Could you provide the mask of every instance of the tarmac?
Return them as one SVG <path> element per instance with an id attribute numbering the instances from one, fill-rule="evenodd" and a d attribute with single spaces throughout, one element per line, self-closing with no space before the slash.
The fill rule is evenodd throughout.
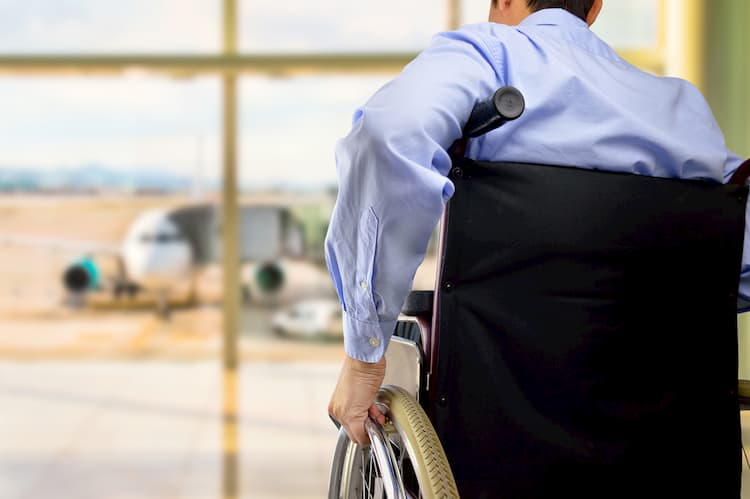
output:
<path id="1" fill-rule="evenodd" d="M 151 359 L 174 361 L 219 360 L 222 350 L 222 320 L 220 307 L 210 305 L 174 311 L 168 321 L 156 316 L 152 310 L 112 311 L 52 309 L 47 311 L 19 312 L 0 316 L 0 360 L 7 359 L 18 361 L 146 360 Z M 253 307 L 242 310 L 239 343 L 239 355 L 243 361 L 337 361 L 343 360 L 343 347 L 340 337 L 325 340 L 283 337 L 274 334 L 269 328 L 270 318 L 276 309 Z"/>

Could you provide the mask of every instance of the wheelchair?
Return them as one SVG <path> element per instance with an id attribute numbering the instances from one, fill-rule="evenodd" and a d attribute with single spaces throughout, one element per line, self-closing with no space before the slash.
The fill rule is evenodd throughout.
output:
<path id="1" fill-rule="evenodd" d="M 467 141 L 523 114 L 523 96 L 516 90 L 505 86 L 475 108 L 463 137 L 451 149 L 453 164 L 450 174 L 456 188 L 440 223 L 439 264 L 436 290 L 411 292 L 401 312 L 412 319 L 399 322 L 386 354 L 386 379 L 376 401 L 389 419 L 385 426 L 368 419 L 369 448 L 355 445 L 341 428 L 331 468 L 328 498 L 463 498 L 620 497 L 739 497 L 741 482 L 741 445 L 737 372 L 737 293 L 743 246 L 748 167 L 728 184 L 659 178 L 570 167 L 472 161 L 464 156 Z"/>

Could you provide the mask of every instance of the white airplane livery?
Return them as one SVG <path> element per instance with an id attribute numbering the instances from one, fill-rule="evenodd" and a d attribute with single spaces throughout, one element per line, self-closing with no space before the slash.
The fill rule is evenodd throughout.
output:
<path id="1" fill-rule="evenodd" d="M 141 213 L 130 225 L 120 246 L 107 245 L 77 241 L 63 241 L 46 238 L 6 235 L 0 236 L 0 243 L 43 246 L 53 250 L 84 253 L 63 271 L 63 285 L 72 296 L 79 298 L 94 290 L 110 290 L 116 299 L 126 295 L 132 297 L 144 290 L 156 292 L 158 309 L 164 316 L 168 314 L 168 296 L 172 290 L 187 283 L 192 291 L 197 273 L 203 266 L 218 261 L 221 255 L 219 213 L 218 206 L 203 204 L 168 210 L 151 210 Z M 252 288 L 255 293 L 268 294 L 277 292 L 284 284 L 284 274 L 279 260 L 286 256 L 299 257 L 303 254 L 301 229 L 284 206 L 241 206 L 240 218 L 241 228 L 241 262 L 253 262 L 256 266 Z M 116 258 L 118 270 L 115 276 L 104 278 L 95 259 L 95 255 L 108 255 Z"/>
<path id="2" fill-rule="evenodd" d="M 145 288 L 156 289 L 168 289 L 177 280 L 184 279 L 191 274 L 195 266 L 192 246 L 177 226 L 169 217 L 167 211 L 156 210 L 146 212 L 137 218 L 128 230 L 123 243 L 122 258 L 123 264 L 130 278 Z"/>

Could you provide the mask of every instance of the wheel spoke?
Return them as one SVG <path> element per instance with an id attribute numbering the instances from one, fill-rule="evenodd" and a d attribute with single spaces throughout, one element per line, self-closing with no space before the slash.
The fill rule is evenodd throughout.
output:
<path id="1" fill-rule="evenodd" d="M 370 497 L 369 488 L 369 475 L 370 471 L 369 467 L 370 463 L 365 464 L 365 452 L 364 448 L 361 455 L 362 457 L 362 495 L 363 499 L 367 499 Z M 364 469 L 367 465 L 367 470 Z"/>

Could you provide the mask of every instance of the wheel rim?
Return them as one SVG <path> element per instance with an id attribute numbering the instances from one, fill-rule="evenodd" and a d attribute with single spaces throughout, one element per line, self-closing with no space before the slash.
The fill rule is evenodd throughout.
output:
<path id="1" fill-rule="evenodd" d="M 378 445 L 363 447 L 351 442 L 342 430 L 334 460 L 329 491 L 329 499 L 384 499 L 388 497 L 417 498 L 426 497 L 459 498 L 449 465 L 436 434 L 429 421 L 417 402 L 400 389 L 393 387 L 383 387 L 378 395 L 378 401 L 383 404 L 388 416 L 392 418 L 392 422 L 382 426 L 372 423 L 380 429 L 382 435 L 370 434 L 371 441 L 384 443 L 390 452 L 384 474 L 378 465 L 378 459 L 383 460 L 382 451 L 377 451 Z M 398 470 L 398 484 L 390 497 L 388 491 L 393 491 L 391 474 L 387 471 L 389 463 L 393 463 Z"/>

